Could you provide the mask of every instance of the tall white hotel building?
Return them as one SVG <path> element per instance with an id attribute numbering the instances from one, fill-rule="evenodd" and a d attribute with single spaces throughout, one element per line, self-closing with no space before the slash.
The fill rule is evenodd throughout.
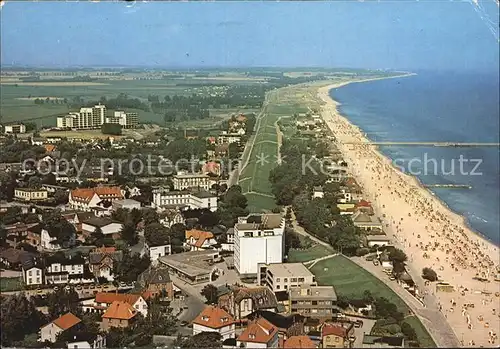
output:
<path id="1" fill-rule="evenodd" d="M 240 275 L 252 277 L 258 275 L 258 263 L 282 263 L 284 251 L 284 238 L 285 218 L 280 214 L 251 214 L 246 217 L 239 217 L 234 229 L 234 261 L 235 267 Z"/>

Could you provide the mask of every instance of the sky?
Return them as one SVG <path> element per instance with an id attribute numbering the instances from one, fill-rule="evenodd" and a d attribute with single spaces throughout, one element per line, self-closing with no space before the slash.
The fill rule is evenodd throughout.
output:
<path id="1" fill-rule="evenodd" d="M 106 2 L 42 2 L 7 1 L 1 9 L 1 61 L 3 65 L 22 65 L 55 67 L 84 66 L 213 67 L 276 66 L 281 67 L 340 67 L 415 70 L 456 70 L 498 72 L 499 58 L 498 19 L 498 4 L 493 0 L 482 0 L 478 3 L 463 1 L 413 1 L 400 0 L 396 1 L 364 2 L 347 1 L 329 2 L 138 2 L 134 3 Z"/>

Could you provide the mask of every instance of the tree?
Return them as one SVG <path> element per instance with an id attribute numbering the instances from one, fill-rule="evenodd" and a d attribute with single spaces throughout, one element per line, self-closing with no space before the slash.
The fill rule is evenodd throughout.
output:
<path id="1" fill-rule="evenodd" d="M 2 297 L 0 317 L 2 326 L 1 331 L 1 343 L 2 347 L 12 346 L 15 341 L 20 341 L 28 334 L 37 333 L 41 325 L 43 325 L 46 321 L 42 313 L 36 310 L 36 307 L 33 300 L 27 298 L 23 293 L 14 295 Z"/>
<path id="2" fill-rule="evenodd" d="M 200 293 L 205 297 L 207 301 L 206 303 L 209 304 L 216 304 L 218 300 L 217 293 L 218 295 L 217 287 L 216 287 L 211 284 L 209 284 L 205 286 Z"/>
<path id="3" fill-rule="evenodd" d="M 299 238 L 297 234 L 293 229 L 287 228 L 286 228 L 284 233 L 285 247 L 285 255 L 288 255 L 288 253 L 291 248 L 296 249 L 301 247 L 301 243 Z"/>
<path id="4" fill-rule="evenodd" d="M 76 234 L 76 230 L 74 226 L 61 216 L 60 210 L 54 210 L 46 213 L 41 216 L 43 216 L 42 220 L 45 228 L 50 236 L 56 238 L 54 242 L 62 246 L 68 245 L 74 238 Z"/>
<path id="5" fill-rule="evenodd" d="M 222 348 L 222 337 L 220 333 L 216 332 L 202 332 L 188 338 L 181 343 L 181 348 Z"/>
<path id="6" fill-rule="evenodd" d="M 438 280 L 438 276 L 436 272 L 432 269 L 427 267 L 425 268 L 423 268 L 422 275 L 423 278 L 432 282 L 436 281 Z"/>
<path id="7" fill-rule="evenodd" d="M 57 204 L 64 204 L 68 202 L 68 198 L 69 196 L 67 192 L 63 190 L 59 190 L 58 188 L 54 194 L 54 199 Z"/>
<path id="8" fill-rule="evenodd" d="M 149 246 L 156 246 L 168 244 L 170 240 L 170 230 L 166 227 L 159 223 L 151 223 L 145 227 L 144 232 L 144 236 Z"/>
<path id="9" fill-rule="evenodd" d="M 145 209 L 142 214 L 143 220 L 145 225 L 148 225 L 152 223 L 158 223 L 159 221 L 159 217 L 157 212 L 153 209 Z"/>
<path id="10" fill-rule="evenodd" d="M 60 288 L 56 291 L 48 294 L 47 301 L 50 318 L 54 319 L 68 312 L 70 312 L 77 316 L 80 315 L 79 297 L 77 292 L 74 289 L 66 290 L 64 288 Z"/>
<path id="11" fill-rule="evenodd" d="M 104 235 L 101 228 L 100 227 L 96 227 L 92 233 L 90 233 L 90 240 L 92 244 L 97 246 L 99 247 L 103 245 L 105 236 Z"/>
<path id="12" fill-rule="evenodd" d="M 115 263 L 115 274 L 117 274 L 117 280 L 125 282 L 135 282 L 140 274 L 146 270 L 150 266 L 151 262 L 147 255 L 141 256 L 137 253 L 130 256 L 130 251 L 124 251 L 124 255 L 123 259 L 121 263 Z"/>
<path id="13" fill-rule="evenodd" d="M 401 325 L 401 331 L 405 337 L 409 340 L 415 340 L 417 339 L 417 335 L 416 332 L 410 324 L 406 322 L 403 322 Z"/>
<path id="14" fill-rule="evenodd" d="M 125 222 L 127 223 L 123 224 L 122 228 L 120 231 L 121 238 L 125 241 L 130 245 L 134 245 L 136 244 L 138 240 L 138 236 L 135 225 L 134 224 L 130 222 Z"/>
<path id="15" fill-rule="evenodd" d="M 28 181 L 28 187 L 34 189 L 38 189 L 41 187 L 42 183 L 42 181 L 40 177 L 36 176 L 31 176 Z"/>
<path id="16" fill-rule="evenodd" d="M 121 135 L 122 133 L 122 126 L 118 124 L 112 124 L 106 123 L 101 126 L 101 130 L 102 134 L 111 135 Z"/>

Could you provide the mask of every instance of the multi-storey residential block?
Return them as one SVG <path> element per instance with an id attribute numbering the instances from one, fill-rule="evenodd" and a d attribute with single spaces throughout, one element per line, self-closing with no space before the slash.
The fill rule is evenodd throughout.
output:
<path id="1" fill-rule="evenodd" d="M 337 307 L 333 304 L 337 299 L 337 297 L 333 286 L 312 286 L 306 285 L 299 287 L 292 287 L 289 291 L 290 307 L 291 313 L 297 313 L 305 316 L 314 317 L 331 317 Z"/>
<path id="2" fill-rule="evenodd" d="M 10 125 L 5 125 L 4 128 L 4 132 L 9 134 L 19 134 L 26 133 L 26 126 L 23 124 L 12 124 Z"/>
<path id="3" fill-rule="evenodd" d="M 136 113 L 127 113 L 123 111 L 115 111 L 112 116 L 107 116 L 105 119 L 105 123 L 117 124 L 121 125 L 124 128 L 133 128 L 137 126 L 138 122 L 138 114 Z"/>
<path id="4" fill-rule="evenodd" d="M 182 190 L 190 188 L 201 188 L 206 190 L 210 189 L 209 179 L 211 178 L 205 174 L 193 173 L 180 173 L 173 176 L 173 180 L 174 190 Z"/>
<path id="5" fill-rule="evenodd" d="M 275 263 L 271 264 L 259 263 L 258 268 L 259 272 L 257 276 L 258 285 L 267 286 L 274 292 L 278 292 L 289 289 L 293 287 L 299 287 L 305 285 L 316 285 L 315 277 L 305 265 L 301 263 Z"/>
<path id="6" fill-rule="evenodd" d="M 165 188 L 158 188 L 153 190 L 153 207 L 157 208 L 168 207 L 185 207 L 191 209 L 209 209 L 213 212 L 217 210 L 217 196 L 212 194 L 205 190 L 181 191 L 171 191 Z"/>
<path id="7" fill-rule="evenodd" d="M 234 235 L 235 239 L 234 248 L 234 259 L 235 267 L 240 275 L 253 276 L 258 276 L 258 263 L 281 263 L 283 259 L 284 232 L 285 224 L 284 218 L 279 214 L 251 214 L 246 217 L 239 217 L 237 222 L 234 227 Z"/>

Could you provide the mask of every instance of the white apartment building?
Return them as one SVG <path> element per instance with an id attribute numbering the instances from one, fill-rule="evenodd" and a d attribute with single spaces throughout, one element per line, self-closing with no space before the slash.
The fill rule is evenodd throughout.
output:
<path id="1" fill-rule="evenodd" d="M 118 124 L 122 126 L 124 128 L 131 128 L 135 127 L 138 123 L 138 114 L 136 113 L 126 113 L 123 111 L 115 111 L 112 116 L 108 116 L 105 118 L 105 122 L 111 124 Z"/>
<path id="2" fill-rule="evenodd" d="M 257 276 L 258 284 L 262 286 L 266 286 L 274 292 L 280 292 L 278 291 L 288 290 L 292 287 L 299 287 L 303 285 L 316 285 L 315 275 L 302 263 L 275 263 L 271 264 L 259 263 L 258 266 L 259 272 Z"/>
<path id="3" fill-rule="evenodd" d="M 23 272 L 22 274 L 23 278 L 23 282 L 24 282 L 26 286 L 39 285 L 43 285 L 44 283 L 43 274 L 43 270 L 41 266 L 31 266 L 25 269 L 23 266 Z"/>
<path id="4" fill-rule="evenodd" d="M 191 173 L 179 173 L 173 176 L 173 180 L 174 190 L 184 190 L 190 188 L 201 188 L 206 190 L 210 190 L 210 178 L 207 174 Z"/>
<path id="5" fill-rule="evenodd" d="M 284 235 L 285 221 L 281 214 L 251 214 L 246 217 L 239 217 L 237 222 L 234 227 L 234 259 L 235 267 L 240 275 L 256 276 L 258 273 L 258 263 L 282 263 L 283 259 L 284 246 Z"/>
<path id="6" fill-rule="evenodd" d="M 5 125 L 4 128 L 4 132 L 7 134 L 19 134 L 26 133 L 26 126 L 23 124 L 13 124 L 11 125 Z"/>
<path id="7" fill-rule="evenodd" d="M 214 213 L 217 209 L 217 196 L 203 190 L 197 191 L 171 191 L 166 188 L 158 188 L 153 190 L 153 195 L 152 206 L 155 208 L 159 208 L 168 206 L 175 207 L 180 207 L 185 206 L 191 209 L 209 209 Z"/>
<path id="8" fill-rule="evenodd" d="M 79 112 L 70 112 L 69 114 L 57 118 L 57 127 L 60 128 L 86 129 L 99 128 L 105 123 L 106 119 L 106 106 L 99 104 L 93 107 L 89 107 L 81 108 Z"/>

